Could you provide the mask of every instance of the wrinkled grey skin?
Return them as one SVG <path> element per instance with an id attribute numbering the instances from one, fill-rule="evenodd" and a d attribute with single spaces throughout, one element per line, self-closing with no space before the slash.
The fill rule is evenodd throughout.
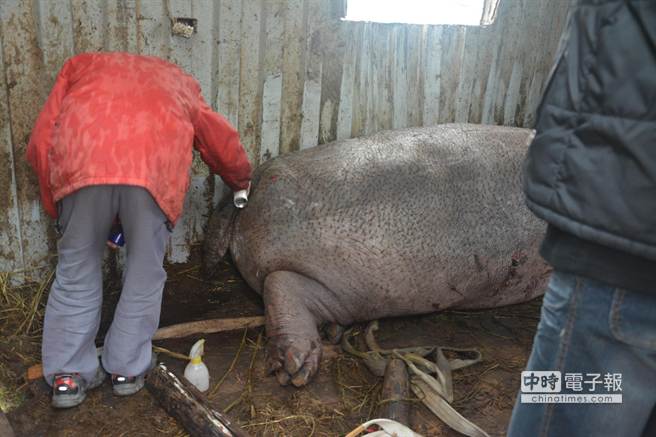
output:
<path id="1" fill-rule="evenodd" d="M 210 219 L 204 252 L 204 270 L 211 271 L 229 248 L 235 264 L 249 285 L 263 296 L 266 311 L 267 367 L 284 384 L 305 385 L 317 370 L 322 349 L 318 327 L 330 323 L 342 326 L 383 317 L 428 313 L 449 308 L 487 308 L 526 301 L 541 293 L 548 270 L 536 251 L 545 227 L 526 209 L 520 187 L 521 167 L 529 139 L 530 130 L 495 126 L 455 124 L 381 132 L 370 137 L 332 143 L 274 159 L 256 169 L 249 205 L 239 212 L 227 202 Z"/>

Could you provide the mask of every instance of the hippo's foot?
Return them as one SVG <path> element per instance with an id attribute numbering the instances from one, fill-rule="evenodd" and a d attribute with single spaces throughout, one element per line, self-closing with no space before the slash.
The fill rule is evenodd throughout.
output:
<path id="1" fill-rule="evenodd" d="M 263 294 L 266 316 L 266 329 L 268 338 L 267 353 L 267 369 L 270 374 L 275 374 L 280 384 L 285 385 L 291 383 L 297 387 L 305 385 L 318 370 L 321 357 L 322 345 L 317 327 L 320 316 L 316 307 L 312 307 L 317 301 L 313 297 L 326 295 L 326 289 L 319 283 L 307 277 L 293 272 L 277 271 L 268 275 L 265 281 Z"/>
<path id="2" fill-rule="evenodd" d="M 278 382 L 282 385 L 287 385 L 291 382 L 294 386 L 299 387 L 305 385 L 318 370 L 321 356 L 321 343 L 318 337 L 315 339 L 310 339 L 302 336 L 290 335 L 280 335 L 269 339 L 267 346 L 267 368 L 270 373 L 275 373 Z"/>

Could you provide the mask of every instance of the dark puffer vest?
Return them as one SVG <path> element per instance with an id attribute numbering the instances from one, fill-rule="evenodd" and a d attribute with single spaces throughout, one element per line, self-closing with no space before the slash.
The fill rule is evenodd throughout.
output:
<path id="1" fill-rule="evenodd" d="M 555 268 L 603 280 L 617 286 L 656 292 L 656 0 L 580 0 L 572 9 L 556 62 L 537 113 L 536 136 L 530 147 L 525 165 L 524 188 L 529 208 L 551 225 L 541 252 Z"/>

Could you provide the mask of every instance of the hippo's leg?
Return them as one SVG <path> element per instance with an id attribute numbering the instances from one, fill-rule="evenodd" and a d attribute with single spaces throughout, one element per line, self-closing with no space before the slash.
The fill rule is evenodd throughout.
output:
<path id="1" fill-rule="evenodd" d="M 264 283 L 263 297 L 265 305 L 266 319 L 266 328 L 268 340 L 267 349 L 267 368 L 269 373 L 275 373 L 280 384 L 286 385 L 290 382 L 297 387 L 305 385 L 318 370 L 321 354 L 321 342 L 317 326 L 322 321 L 314 297 L 325 295 L 329 293 L 324 286 L 310 278 L 297 273 L 286 271 L 277 271 L 268 275 Z"/>

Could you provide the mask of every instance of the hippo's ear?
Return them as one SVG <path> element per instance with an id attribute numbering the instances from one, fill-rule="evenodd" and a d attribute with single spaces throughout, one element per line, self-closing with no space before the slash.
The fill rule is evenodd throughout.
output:
<path id="1" fill-rule="evenodd" d="M 231 200 L 231 196 L 225 196 L 219 203 L 210 216 L 205 234 L 205 238 L 202 251 L 202 264 L 201 268 L 202 272 L 205 277 L 211 277 L 216 273 L 218 265 L 224 257 L 229 248 L 233 230 L 233 222 L 238 211 Z"/>

